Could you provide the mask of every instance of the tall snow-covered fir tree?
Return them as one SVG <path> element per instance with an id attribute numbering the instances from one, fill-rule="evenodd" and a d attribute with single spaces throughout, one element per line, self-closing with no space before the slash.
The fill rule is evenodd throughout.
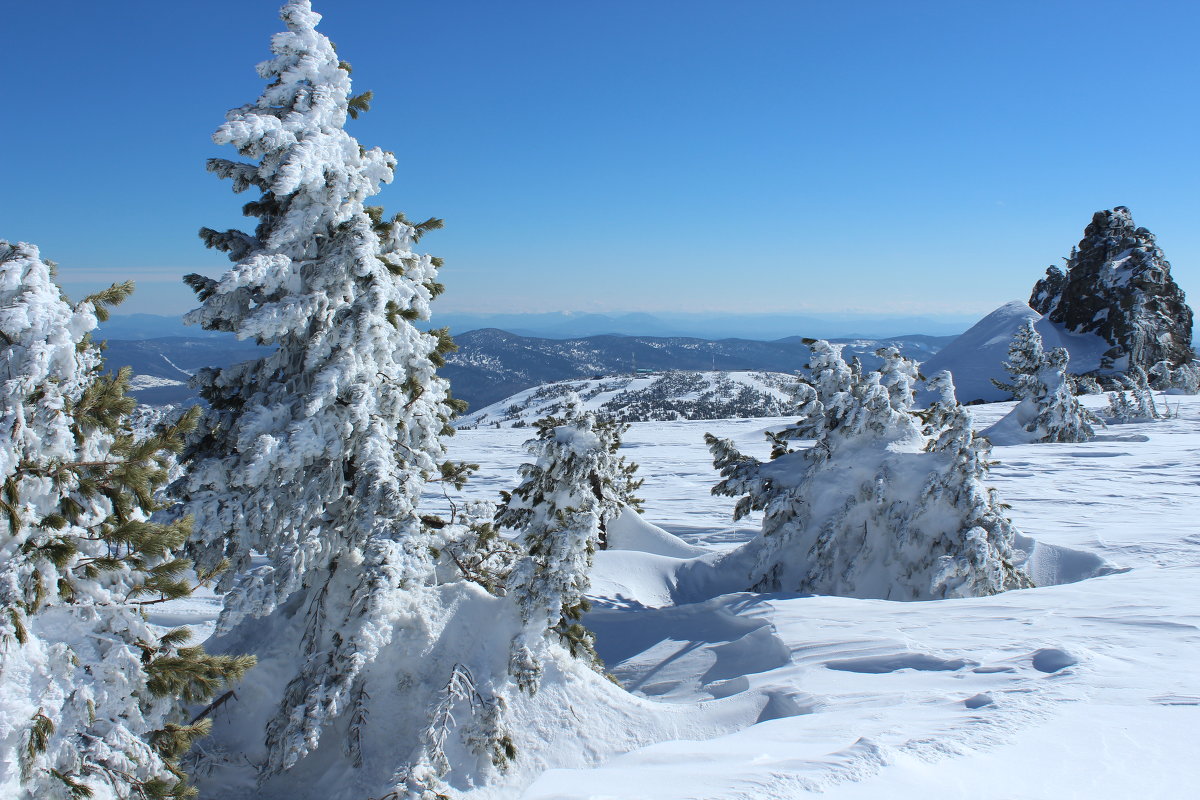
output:
<path id="1" fill-rule="evenodd" d="M 213 138 L 236 149 L 241 160 L 212 160 L 210 170 L 257 195 L 244 209 L 259 220 L 254 232 L 202 230 L 206 244 L 227 252 L 235 265 L 218 280 L 188 276 L 202 303 L 187 320 L 276 348 L 267 357 L 198 375 L 199 390 L 210 405 L 187 452 L 189 472 L 172 487 L 183 508 L 196 516 L 192 545 L 202 567 L 228 559 L 233 567 L 212 647 L 222 652 L 254 652 L 260 665 L 215 716 L 212 736 L 190 757 L 203 790 L 222 797 L 297 798 L 427 797 L 499 779 L 515 753 L 504 715 L 534 701 L 525 693 L 508 704 L 510 644 L 523 628 L 520 611 L 496 577 L 509 567 L 463 552 L 485 537 L 465 534 L 463 522 L 418 514 L 417 500 L 430 481 L 461 482 L 465 470 L 446 460 L 442 440 L 459 406 L 436 371 L 453 345 L 444 331 L 422 332 L 412 322 L 429 318 L 441 261 L 413 250 L 422 234 L 441 225 L 436 219 L 418 225 L 365 204 L 401 163 L 389 152 L 361 147 L 343 126 L 366 102 L 351 93 L 350 69 L 316 27 L 320 19 L 307 0 L 289 0 L 280 11 L 287 29 L 271 38 L 272 57 L 257 68 L 267 85 L 257 102 L 232 110 Z M 556 644 L 552 670 L 591 672 Z M 536 701 L 553 702 L 555 690 Z"/>
<path id="2" fill-rule="evenodd" d="M 196 736 L 206 733 L 211 721 L 185 714 L 184 705 L 202 702 L 247 670 L 253 659 L 208 655 L 202 647 L 187 646 L 187 629 L 164 632 L 147 622 L 146 607 L 190 594 L 189 562 L 178 555 L 190 529 L 190 518 L 164 524 L 150 519 L 159 506 L 155 498 L 195 413 L 144 438 L 130 431 L 129 371 L 102 375 L 100 349 L 89 337 L 109 305 L 124 299 L 133 285 L 117 285 L 75 305 L 68 304 L 53 281 L 50 267 L 33 245 L 0 241 L 0 479 L 3 483 L 2 518 L 7 530 L 0 542 L 0 795 L 13 798 L 159 798 L 192 796 L 177 762 Z"/>
<path id="3" fill-rule="evenodd" d="M 880 351 L 881 369 L 865 374 L 845 364 L 835 347 L 814 342 L 813 394 L 801 407 L 810 415 L 791 428 L 816 440 L 811 448 L 792 450 L 782 447 L 775 436 L 771 461 L 762 462 L 738 452 L 731 441 L 706 437 L 723 478 L 712 492 L 739 497 L 735 517 L 755 508 L 765 510 L 762 533 L 748 544 L 757 562 L 746 587 L 758 591 L 793 591 L 902 600 L 985 595 L 1030 585 L 1029 579 L 1016 565 L 1013 549 L 1014 528 L 1003 516 L 997 498 L 981 484 L 987 469 L 987 442 L 972 434 L 969 413 L 957 403 L 948 373 L 934 377 L 940 400 L 920 418 L 912 410 L 916 366 L 890 351 Z"/>
<path id="4" fill-rule="evenodd" d="M 642 482 L 632 477 L 637 467 L 617 455 L 627 424 L 597 420 L 595 414 L 584 409 L 578 396 L 573 393 L 565 397 L 563 417 L 550 416 L 536 421 L 537 436 L 525 445 L 535 461 L 521 466 L 522 483 L 506 496 L 496 516 L 498 525 L 519 530 L 525 556 L 517 562 L 507 582 L 507 592 L 519 604 L 525 626 L 514 642 L 510 668 L 522 689 L 536 691 L 542 670 L 540 654 L 545 636 L 557 636 L 574 655 L 586 658 L 601 669 L 591 633 L 579 623 L 588 606 L 585 596 L 594 552 L 603 546 L 607 524 L 628 508 L 637 509 L 640 502 L 633 494 Z"/>

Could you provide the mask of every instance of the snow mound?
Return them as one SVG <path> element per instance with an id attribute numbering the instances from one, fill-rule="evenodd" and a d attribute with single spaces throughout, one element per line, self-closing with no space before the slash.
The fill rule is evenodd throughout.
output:
<path id="1" fill-rule="evenodd" d="M 1008 377 L 1002 366 L 1008 355 L 1009 343 L 1026 320 L 1034 320 L 1034 327 L 1042 337 L 1046 352 L 1058 347 L 1065 347 L 1070 354 L 1070 370 L 1076 375 L 1099 369 L 1101 356 L 1112 346 L 1095 334 L 1074 334 L 1051 322 L 1022 301 L 1012 301 L 1001 306 L 986 316 L 922 365 L 921 372 L 929 377 L 944 369 L 952 373 L 959 400 L 965 403 L 977 400 L 992 402 L 1008 399 L 1008 393 L 994 386 L 990 379 L 1004 380 Z M 934 398 L 927 392 L 919 395 L 918 402 L 929 402 Z"/>
<path id="2" fill-rule="evenodd" d="M 1015 545 L 1025 556 L 1018 563 L 1033 580 L 1036 586 L 1049 586 L 1073 583 L 1092 578 L 1127 572 L 1128 568 L 1117 567 L 1094 553 L 1038 541 L 1028 536 L 1018 533 L 1015 537 Z"/>
<path id="3" fill-rule="evenodd" d="M 608 549 L 613 550 L 637 551 L 678 558 L 687 558 L 707 554 L 712 552 L 707 548 L 688 544 L 678 537 L 648 522 L 640 515 L 627 509 L 618 517 L 609 524 L 607 533 Z"/>
<path id="4" fill-rule="evenodd" d="M 718 565 L 721 557 L 708 548 L 688 544 L 681 539 L 650 523 L 634 512 L 627 510 L 610 523 L 608 529 L 608 549 L 595 553 L 589 598 L 595 606 L 614 608 L 660 608 L 680 602 L 680 573 L 688 576 L 683 582 L 689 600 L 698 595 L 709 597 L 745 588 L 729 580 L 727 575 Z M 716 587 L 706 595 L 703 589 L 710 584 Z"/>
<path id="5" fill-rule="evenodd" d="M 1007 446 L 1032 443 L 1037 441 L 1038 433 L 1027 431 L 1026 426 L 1034 421 L 1038 410 L 1028 400 L 1016 405 L 1013 411 L 983 431 L 982 435 L 989 439 L 994 446 Z"/>

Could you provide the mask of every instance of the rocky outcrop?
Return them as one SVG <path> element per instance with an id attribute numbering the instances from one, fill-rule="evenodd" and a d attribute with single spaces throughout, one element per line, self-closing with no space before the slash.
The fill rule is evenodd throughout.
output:
<path id="1" fill-rule="evenodd" d="M 1191 343 L 1193 315 L 1182 291 L 1171 277 L 1169 264 L 1149 230 L 1135 225 L 1127 208 L 1119 206 L 1111 210 L 1097 212 L 1085 230 L 1084 237 L 1067 260 L 1066 272 L 1052 266 L 1035 286 L 1028 305 L 1073 334 L 1096 333 L 1112 346 L 1101 358 L 1101 370 L 1122 372 L 1137 366 L 1147 369 L 1164 360 L 1175 366 L 1191 361 L 1193 354 Z"/>

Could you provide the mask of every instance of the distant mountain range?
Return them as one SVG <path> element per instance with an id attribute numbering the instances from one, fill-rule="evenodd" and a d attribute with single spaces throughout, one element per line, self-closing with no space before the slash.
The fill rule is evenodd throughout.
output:
<path id="1" fill-rule="evenodd" d="M 107 339 L 105 357 L 107 367 L 113 371 L 126 366 L 130 366 L 134 374 L 132 394 L 143 404 L 150 405 L 187 404 L 196 402 L 198 398 L 187 383 L 192 374 L 202 368 L 223 366 L 260 357 L 271 350 L 249 342 L 240 342 L 231 335 L 222 333 L 204 338 L 182 337 L 178 336 L 135 340 Z"/>
<path id="2" fill-rule="evenodd" d="M 743 339 L 774 340 L 794 336 L 821 338 L 885 338 L 918 333 L 933 335 L 955 335 L 965 330 L 975 319 L 966 316 L 941 318 L 904 316 L 837 314 L 740 314 L 640 313 L 614 315 L 578 313 L 528 314 L 472 314 L 458 313 L 440 314 L 433 322 L 438 326 L 449 326 L 454 334 L 477 329 L 495 328 L 526 336 L 563 339 L 602 335 L 682 337 L 709 339 L 739 338 Z"/>
<path id="3" fill-rule="evenodd" d="M 810 355 L 804 338 L 797 336 L 771 341 L 739 339 L 713 340 L 687 337 L 595 336 L 566 339 L 526 337 L 496 329 L 472 330 L 455 338 L 460 350 L 449 357 L 440 374 L 450 379 L 454 394 L 478 409 L 535 386 L 558 381 L 631 374 L 637 370 L 744 371 L 793 373 L 802 370 Z M 914 335 L 884 339 L 840 339 L 847 359 L 857 355 L 868 370 L 879 364 L 874 351 L 885 345 L 896 346 L 906 357 L 924 362 L 956 337 Z"/>
<path id="4" fill-rule="evenodd" d="M 561 380 L 632 374 L 635 370 L 740 371 L 793 373 L 803 368 L 810 353 L 801 336 L 794 336 L 773 341 L 608 335 L 561 339 L 528 337 L 497 329 L 482 329 L 455 336 L 459 349 L 439 372 L 450 380 L 454 394 L 478 409 L 532 387 Z M 100 333 L 109 337 L 106 356 L 110 370 L 129 365 L 135 373 L 135 397 L 149 405 L 195 402 L 197 397 L 187 385 L 188 377 L 202 367 L 223 366 L 263 355 L 269 350 L 249 342 L 240 342 L 228 334 L 210 333 L 203 337 L 168 336 L 120 339 L 113 333 L 156 332 L 154 320 L 145 320 L 151 315 L 134 315 L 141 319 L 113 318 Z M 913 335 L 883 339 L 842 339 L 847 357 L 858 356 L 868 369 L 878 364 L 873 351 L 888 343 L 919 362 L 928 359 L 955 337 Z"/>
<path id="5" fill-rule="evenodd" d="M 596 314 L 577 312 L 563 312 L 532 314 L 477 314 L 452 312 L 438 315 L 424 327 L 449 327 L 456 336 L 472 330 L 495 328 L 519 335 L 556 339 L 565 339 L 601 335 L 684 337 L 707 339 L 736 338 L 758 340 L 774 340 L 795 336 L 819 338 L 886 338 L 917 333 L 939 336 L 954 335 L 966 330 L 976 319 L 968 316 L 931 317 L 852 314 L 733 314 L 663 313 Z M 128 340 L 171 337 L 212 338 L 222 334 L 184 325 L 180 317 L 145 314 L 115 315 L 100 327 L 101 338 Z"/>

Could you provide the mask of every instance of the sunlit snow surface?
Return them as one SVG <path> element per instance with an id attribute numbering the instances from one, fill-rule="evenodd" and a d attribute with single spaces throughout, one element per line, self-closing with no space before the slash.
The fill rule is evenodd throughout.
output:
<path id="1" fill-rule="evenodd" d="M 590 766 L 527 775 L 527 789 L 480 796 L 521 796 L 529 800 L 625 798 L 840 798 L 1168 798 L 1200 796 L 1200 760 L 1194 755 L 1200 708 L 1200 397 L 1170 397 L 1179 419 L 1110 427 L 1089 443 L 997 447 L 991 479 L 1023 533 L 1043 543 L 1089 552 L 1127 571 L 988 598 L 914 603 L 786 595 L 729 594 L 699 603 L 672 606 L 673 576 L 690 549 L 646 533 L 650 553 L 610 550 L 597 554 L 593 624 L 601 655 L 626 689 L 675 708 L 739 696 L 754 701 L 758 721 L 732 733 L 706 739 L 702 732 L 624 753 L 607 753 L 600 742 L 584 757 L 544 741 L 539 762 Z M 627 455 L 641 464 L 646 520 L 700 547 L 726 550 L 754 534 L 756 520 L 729 521 L 732 500 L 709 495 L 715 477 L 702 438 L 705 431 L 731 438 L 747 451 L 765 458 L 764 430 L 787 420 L 635 423 L 625 437 Z M 527 429 L 461 431 L 450 443 L 452 457 L 485 465 L 468 491 L 477 498 L 514 486 Z M 980 430 L 1008 412 L 1010 403 L 975 407 Z"/>

